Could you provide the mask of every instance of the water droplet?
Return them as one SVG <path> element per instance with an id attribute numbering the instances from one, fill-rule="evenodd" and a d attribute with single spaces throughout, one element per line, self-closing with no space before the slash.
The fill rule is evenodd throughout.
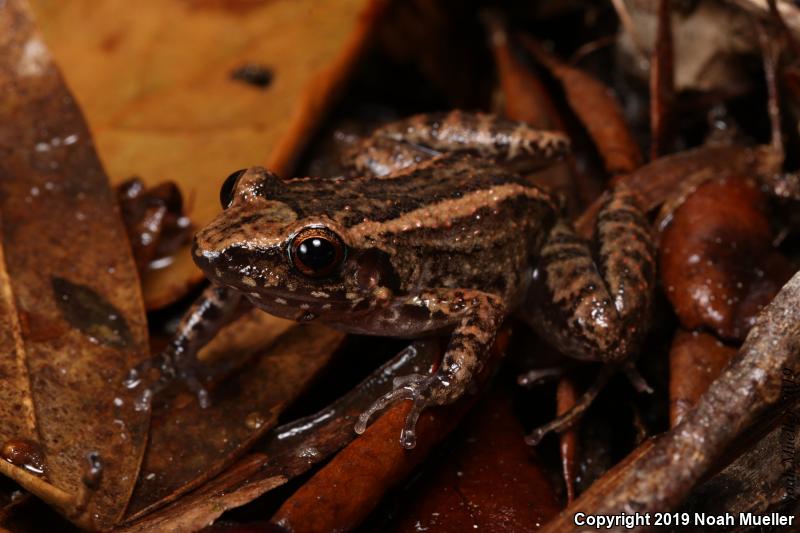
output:
<path id="1" fill-rule="evenodd" d="M 402 431 L 401 438 L 400 437 L 401 446 L 406 449 L 413 449 L 416 444 L 416 436 L 415 431 L 406 429 Z"/>
<path id="2" fill-rule="evenodd" d="M 252 412 L 246 416 L 245 420 L 245 424 L 248 429 L 254 430 L 258 430 L 264 425 L 265 421 L 264 417 L 258 412 Z"/>
<path id="3" fill-rule="evenodd" d="M 298 457 L 312 459 L 316 458 L 320 456 L 320 451 L 315 447 L 311 446 L 307 447 L 301 449 L 298 454 Z"/>
<path id="4" fill-rule="evenodd" d="M 131 389 L 138 387 L 141 382 L 141 378 L 138 371 L 135 369 L 131 369 L 128 374 L 127 378 L 123 382 L 123 384 L 126 388 Z"/>
<path id="5" fill-rule="evenodd" d="M 95 451 L 91 451 L 86 455 L 87 463 L 86 467 L 84 471 L 82 481 L 87 487 L 94 490 L 99 486 L 103 472 L 103 464 L 99 452 Z"/>
<path id="6" fill-rule="evenodd" d="M 0 456 L 8 462 L 14 465 L 22 468 L 33 474 L 40 476 L 44 475 L 45 471 L 45 464 L 41 449 L 38 444 L 26 439 L 10 439 L 4 443 L 0 452 Z"/>
<path id="7" fill-rule="evenodd" d="M 147 411 L 150 407 L 153 394 L 152 390 L 148 388 L 143 391 L 139 396 L 134 403 L 134 409 L 138 412 Z"/>

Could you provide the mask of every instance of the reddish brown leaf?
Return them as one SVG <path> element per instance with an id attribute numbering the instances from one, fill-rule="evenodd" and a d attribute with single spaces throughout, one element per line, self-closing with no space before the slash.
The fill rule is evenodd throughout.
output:
<path id="1" fill-rule="evenodd" d="M 718 377 L 724 367 L 736 352 L 736 349 L 723 344 L 712 335 L 706 333 L 690 332 L 679 330 L 674 337 L 670 353 L 670 422 L 673 427 L 678 424 L 681 420 L 696 404 L 701 395 L 706 391 L 711 382 Z"/>
<path id="2" fill-rule="evenodd" d="M 556 111 L 555 105 L 541 81 L 517 56 L 517 51 L 512 48 L 506 26 L 500 15 L 489 11 L 482 18 L 489 35 L 489 44 L 493 53 L 501 89 L 503 93 L 503 113 L 510 118 L 523 121 L 537 128 L 564 130 L 563 123 Z"/>
<path id="3" fill-rule="evenodd" d="M 285 502 L 272 518 L 272 522 L 296 533 L 324 531 L 347 531 L 360 524 L 375 507 L 387 490 L 405 478 L 456 425 L 474 402 L 474 395 L 467 395 L 451 405 L 429 409 L 423 412 L 416 425 L 417 441 L 415 448 L 408 451 L 399 445 L 399 434 L 411 405 L 408 401 L 393 405 L 374 422 L 361 437 L 351 443 Z M 494 361 L 506 349 L 507 333 L 498 337 L 494 349 Z M 481 376 L 484 380 L 493 364 L 486 364 Z"/>
<path id="4" fill-rule="evenodd" d="M 494 57 L 502 94 L 503 114 L 509 118 L 523 121 L 537 128 L 554 130 L 564 130 L 564 124 L 544 85 L 535 73 L 517 57 L 518 51 L 513 48 L 504 22 L 500 16 L 492 12 L 484 13 L 483 20 L 489 34 L 489 41 Z M 600 184 L 575 171 L 574 159 L 570 156 L 564 164 L 555 165 L 535 173 L 533 177 L 537 183 L 568 198 L 568 206 L 572 208 L 592 201 L 601 192 Z M 580 184 L 575 185 L 576 179 Z"/>
<path id="5" fill-rule="evenodd" d="M 606 170 L 610 175 L 625 174 L 635 171 L 642 163 L 642 156 L 639 148 L 634 139 L 619 103 L 608 87 L 590 75 L 563 62 L 555 56 L 546 51 L 535 41 L 526 35 L 520 35 L 521 42 L 526 48 L 562 85 L 569 105 L 583 124 L 597 147 L 598 151 L 603 159 Z"/>
<path id="6" fill-rule="evenodd" d="M 132 491 L 146 440 L 148 413 L 134 411 L 131 394 L 121 385 L 128 369 L 147 356 L 147 331 L 137 276 L 115 201 L 78 108 L 68 92 L 22 0 L 8 0 L 0 11 L 0 86 L 4 97 L 0 112 L 0 205 L 3 257 L 0 266 L 0 305 L 3 309 L 0 340 L 12 349 L 3 352 L 2 370 L 12 372 L 0 388 L 6 402 L 0 414 L 0 438 L 8 451 L 21 450 L 19 442 L 33 443 L 26 458 L 17 461 L 29 464 L 37 448 L 42 452 L 46 482 L 1 460 L 0 470 L 86 528 L 109 528 L 120 519 Z M 103 465 L 100 476 L 91 471 L 90 454 Z"/>
<path id="7" fill-rule="evenodd" d="M 741 339 L 751 327 L 756 315 L 772 298 L 792 273 L 792 267 L 771 245 L 771 231 L 766 212 L 766 199 L 754 180 L 739 178 L 712 180 L 699 186 L 672 215 L 672 220 L 663 232 L 660 249 L 660 274 L 667 296 L 686 329 L 710 328 L 723 338 Z"/>
<path id="8" fill-rule="evenodd" d="M 554 493 L 537 457 L 530 447 L 524 445 L 524 432 L 513 413 L 510 401 L 505 393 L 495 390 L 465 422 L 466 429 L 461 440 L 436 464 L 430 478 L 412 489 L 413 499 L 408 509 L 404 509 L 394 530 L 399 533 L 424 531 L 439 532 L 487 531 L 500 533 L 527 532 L 536 529 L 556 515 L 559 509 Z"/>

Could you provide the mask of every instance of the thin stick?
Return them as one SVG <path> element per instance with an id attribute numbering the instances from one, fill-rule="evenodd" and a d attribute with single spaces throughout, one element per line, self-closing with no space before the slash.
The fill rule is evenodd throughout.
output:
<path id="1" fill-rule="evenodd" d="M 777 87 L 777 78 L 776 71 L 781 52 L 780 47 L 772 37 L 768 33 L 762 24 L 756 26 L 762 54 L 762 59 L 766 83 L 768 91 L 768 105 L 767 109 L 769 117 L 771 130 L 771 145 L 779 156 L 782 162 L 785 155 L 781 124 L 781 118 L 779 94 Z"/>

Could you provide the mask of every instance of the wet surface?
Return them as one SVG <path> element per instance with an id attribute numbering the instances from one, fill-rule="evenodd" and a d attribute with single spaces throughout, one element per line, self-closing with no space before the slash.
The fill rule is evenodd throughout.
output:
<path id="1" fill-rule="evenodd" d="M 133 341 L 132 335 L 120 310 L 113 306 L 100 295 L 88 286 L 73 283 L 66 279 L 54 277 L 52 283 L 55 301 L 61 311 L 63 317 L 71 326 L 80 330 L 92 340 L 117 348 L 127 348 Z"/>

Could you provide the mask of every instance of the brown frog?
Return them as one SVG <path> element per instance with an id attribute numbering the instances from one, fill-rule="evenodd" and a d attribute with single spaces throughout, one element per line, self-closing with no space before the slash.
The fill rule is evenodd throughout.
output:
<path id="1" fill-rule="evenodd" d="M 355 147 L 347 159 L 352 177 L 283 179 L 258 166 L 228 176 L 220 192 L 224 211 L 194 237 L 193 258 L 213 283 L 187 313 L 170 347 L 156 359 L 164 380 L 178 375 L 207 403 L 207 393 L 194 373 L 196 352 L 232 317 L 241 297 L 271 314 L 301 321 L 316 320 L 351 333 L 410 338 L 449 333 L 449 344 L 436 373 L 414 374 L 396 380 L 393 391 L 380 398 L 360 417 L 355 431 L 363 432 L 370 415 L 396 401 L 410 400 L 413 404 L 401 434 L 401 444 L 408 449 L 415 445 L 414 424 L 427 406 L 447 404 L 461 397 L 482 365 L 503 319 L 513 313 L 522 317 L 562 352 L 580 359 L 622 363 L 639 347 L 650 305 L 654 273 L 653 251 L 648 223 L 630 192 L 616 190 L 597 216 L 596 247 L 580 237 L 560 217 L 560 205 L 552 195 L 509 170 L 507 163 L 521 160 L 547 166 L 568 152 L 569 142 L 562 134 L 535 130 L 524 124 L 489 115 L 458 112 L 420 115 L 381 127 Z"/>

